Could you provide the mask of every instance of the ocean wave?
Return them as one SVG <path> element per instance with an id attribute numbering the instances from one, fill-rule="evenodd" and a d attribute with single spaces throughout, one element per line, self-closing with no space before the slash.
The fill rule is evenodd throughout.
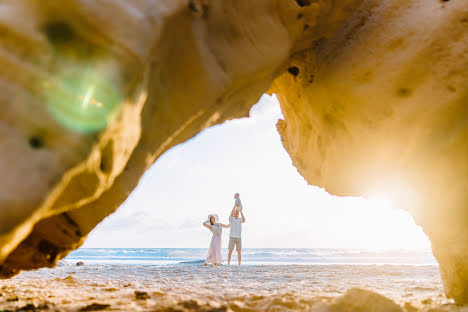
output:
<path id="1" fill-rule="evenodd" d="M 178 263 L 178 264 L 187 265 L 197 265 L 204 264 L 204 260 L 196 260 L 192 261 L 183 261 Z"/>
<path id="2" fill-rule="evenodd" d="M 251 263 L 258 264 L 269 264 L 273 263 L 284 264 L 389 264 L 401 265 L 403 264 L 412 265 L 438 265 L 430 251 L 422 250 L 372 251 L 366 250 L 344 249 L 300 249 L 248 248 L 243 250 L 243 262 L 247 264 Z M 202 259 L 206 256 L 207 249 L 202 248 L 97 248 L 81 248 L 71 253 L 66 259 L 84 261 L 88 260 L 108 262 L 117 261 L 121 262 L 146 261 L 150 264 L 167 263 L 194 261 Z M 223 248 L 223 256 L 226 260 L 228 250 Z"/>

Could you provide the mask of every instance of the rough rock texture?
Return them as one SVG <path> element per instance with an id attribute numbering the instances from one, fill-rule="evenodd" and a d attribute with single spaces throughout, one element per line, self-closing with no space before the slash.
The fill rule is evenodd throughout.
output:
<path id="1" fill-rule="evenodd" d="M 313 49 L 296 54 L 291 65 L 297 67 L 298 75 L 284 75 L 276 80 L 272 89 L 279 94 L 285 120 L 278 124 L 284 145 L 293 159 L 294 164 L 310 184 L 324 186 L 330 193 L 338 195 L 359 195 L 388 194 L 398 206 L 409 210 L 431 240 L 434 254 L 439 262 L 447 295 L 462 301 L 468 301 L 468 192 L 468 48 L 468 1 L 365 1 L 337 36 L 328 40 L 323 40 Z"/>
<path id="2" fill-rule="evenodd" d="M 400 306 L 393 301 L 377 293 L 371 291 L 358 288 L 352 288 L 346 292 L 343 296 L 338 298 L 332 303 L 328 309 L 329 312 L 347 312 L 362 311 L 385 312 L 402 312 L 403 310 Z"/>
<path id="3" fill-rule="evenodd" d="M 192 137 L 206 127 L 246 115 L 250 107 L 266 91 L 278 93 L 285 118 L 278 126 L 285 146 L 299 171 L 311 184 L 320 186 L 337 195 L 362 195 L 385 191 L 402 207 L 409 210 L 431 239 L 435 256 L 439 261 L 447 294 L 461 302 L 468 302 L 468 236 L 466 199 L 468 176 L 467 114 L 468 2 L 431 0 L 389 1 L 367 0 L 240 0 L 236 1 L 184 0 L 108 0 L 96 1 L 74 0 L 0 0 L 0 100 L 2 104 L 0 115 L 0 221 L 0 256 L 2 276 L 12 276 L 20 270 L 53 265 L 70 251 L 80 246 L 88 233 L 104 218 L 117 209 L 135 187 L 145 170 L 168 149 Z"/>

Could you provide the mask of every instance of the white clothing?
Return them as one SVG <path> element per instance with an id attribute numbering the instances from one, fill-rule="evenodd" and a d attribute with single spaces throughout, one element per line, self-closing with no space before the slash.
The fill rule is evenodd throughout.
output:
<path id="1" fill-rule="evenodd" d="M 221 253 L 221 240 L 222 228 L 221 224 L 217 223 L 215 223 L 210 230 L 211 230 L 213 234 L 208 252 L 205 262 L 207 264 L 220 264 L 224 261 L 223 260 Z"/>
<path id="2" fill-rule="evenodd" d="M 237 210 L 240 212 L 244 209 L 243 208 L 240 198 L 236 198 L 235 201 L 235 205 Z"/>
<path id="3" fill-rule="evenodd" d="M 230 237 L 237 238 L 241 238 L 242 226 L 242 217 L 236 218 L 232 216 L 231 216 L 229 217 L 230 229 Z"/>

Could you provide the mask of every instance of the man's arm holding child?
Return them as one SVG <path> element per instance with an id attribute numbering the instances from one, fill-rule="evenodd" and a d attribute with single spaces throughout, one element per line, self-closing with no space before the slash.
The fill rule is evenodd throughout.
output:
<path id="1" fill-rule="evenodd" d="M 240 212 L 242 219 L 242 223 L 245 223 L 246 219 L 245 221 L 245 217 L 242 211 Z"/>
<path id="2" fill-rule="evenodd" d="M 235 212 L 236 208 L 236 206 L 235 204 L 231 212 L 230 217 L 234 217 Z"/>

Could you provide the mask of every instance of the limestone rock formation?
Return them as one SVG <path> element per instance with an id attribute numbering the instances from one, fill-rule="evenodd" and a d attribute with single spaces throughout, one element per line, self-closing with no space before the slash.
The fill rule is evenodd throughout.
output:
<path id="1" fill-rule="evenodd" d="M 439 262 L 447 294 L 461 302 L 468 302 L 468 213 L 467 202 L 468 160 L 467 130 L 468 1 L 414 0 L 383 1 L 375 0 L 217 0 L 108 0 L 96 1 L 74 0 L 0 0 L 0 98 L 3 108 L 0 114 L 0 258 L 2 277 L 12 276 L 21 270 L 54 265 L 70 251 L 80 246 L 89 232 L 102 220 L 117 209 L 135 187 L 145 170 L 168 149 L 192 137 L 206 127 L 243 116 L 264 92 L 277 92 L 285 118 L 278 126 L 284 144 L 298 170 L 311 184 L 320 186 L 337 195 L 361 195 L 384 191 L 390 194 L 400 206 L 410 211 L 432 241 L 434 253 Z"/>
<path id="2" fill-rule="evenodd" d="M 346 312 L 363 311 L 386 312 L 401 312 L 403 311 L 401 307 L 393 301 L 377 293 L 371 291 L 358 288 L 353 288 L 348 290 L 344 295 L 338 298 L 331 304 L 327 311 L 332 312 Z"/>
<path id="3" fill-rule="evenodd" d="M 285 146 L 299 171 L 311 185 L 320 185 L 335 195 L 368 195 L 385 193 L 393 199 L 396 205 L 409 211 L 431 240 L 434 254 L 439 262 L 446 292 L 450 296 L 464 302 L 468 301 L 468 183 L 468 88 L 468 2 L 452 1 L 365 1 L 335 37 L 320 41 L 314 49 L 301 52 L 293 57 L 291 64 L 297 71 L 296 75 L 284 75 L 276 80 L 272 89 L 278 93 L 285 118 L 278 125 Z"/>

